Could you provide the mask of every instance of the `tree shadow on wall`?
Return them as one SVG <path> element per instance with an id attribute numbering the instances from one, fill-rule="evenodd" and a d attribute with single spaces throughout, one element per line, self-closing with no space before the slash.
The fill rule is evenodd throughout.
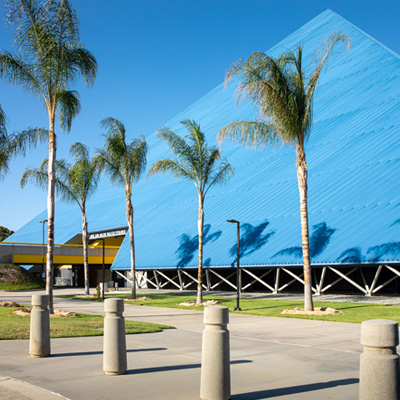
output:
<path id="1" fill-rule="evenodd" d="M 337 260 L 341 262 L 354 263 L 360 263 L 364 261 L 371 261 L 373 262 L 382 261 L 384 257 L 393 256 L 391 257 L 395 258 L 400 256 L 400 242 L 389 242 L 369 247 L 367 251 L 366 256 L 363 255 L 360 247 L 356 247 L 350 248 L 346 250 L 339 256 Z M 400 219 L 396 219 L 389 227 L 400 224 Z"/>
<path id="2" fill-rule="evenodd" d="M 258 250 L 267 243 L 271 236 L 275 234 L 275 231 L 271 231 L 263 235 L 264 231 L 269 224 L 269 220 L 265 220 L 264 222 L 256 226 L 254 226 L 248 223 L 244 223 L 241 227 L 241 231 L 244 232 L 240 238 L 240 258 L 251 254 Z M 234 260 L 231 264 L 233 266 L 237 261 L 237 242 L 231 248 L 229 252 L 230 256 L 236 256 Z"/>
<path id="3" fill-rule="evenodd" d="M 179 267 L 183 267 L 188 265 L 193 259 L 195 254 L 198 249 L 198 243 L 199 237 L 197 235 L 192 238 L 189 234 L 182 234 L 179 239 L 180 245 L 175 252 L 179 257 L 180 259 L 177 265 Z M 209 234 L 211 228 L 211 224 L 205 224 L 203 231 L 203 247 L 209 242 L 213 242 L 217 240 L 223 232 L 219 230 L 211 234 Z M 211 263 L 211 258 L 207 258 L 202 265 L 209 266 Z"/>
<path id="4" fill-rule="evenodd" d="M 313 232 L 310 238 L 310 254 L 311 258 L 317 256 L 323 252 L 329 244 L 330 240 L 336 229 L 328 227 L 326 223 L 324 222 L 312 226 Z M 284 255 L 292 255 L 297 258 L 302 258 L 302 246 L 295 246 L 293 247 L 286 248 L 276 253 L 272 258 Z"/>
<path id="5" fill-rule="evenodd" d="M 389 242 L 387 243 L 383 243 L 383 244 L 370 247 L 367 252 L 367 258 L 372 261 L 382 261 L 385 255 L 386 257 L 391 256 L 397 259 L 400 254 L 400 242 Z"/>
<path id="6" fill-rule="evenodd" d="M 373 261 L 381 261 L 385 258 L 387 259 L 389 255 L 389 257 L 398 258 L 400 255 L 400 242 L 389 242 L 369 247 L 367 251 L 367 259 Z M 395 225 L 400 224 L 400 219 L 396 219 L 389 227 L 391 227 Z"/>
<path id="7" fill-rule="evenodd" d="M 373 262 L 382 261 L 389 256 L 397 259 L 400 255 L 400 242 L 389 242 L 378 245 L 369 247 L 366 256 L 363 255 L 361 249 L 357 247 L 350 248 L 346 250 L 338 257 L 337 261 L 345 263 L 360 263 L 366 261 Z"/>
<path id="8" fill-rule="evenodd" d="M 348 249 L 341 253 L 341 254 L 337 259 L 337 261 L 344 263 L 359 263 L 363 261 L 364 257 L 360 248 L 358 247 L 354 247 Z"/>

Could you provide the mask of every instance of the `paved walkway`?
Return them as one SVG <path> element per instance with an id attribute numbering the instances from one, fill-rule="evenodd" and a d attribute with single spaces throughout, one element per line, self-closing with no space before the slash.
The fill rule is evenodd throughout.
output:
<path id="1" fill-rule="evenodd" d="M 28 357 L 29 340 L 0 341 L 0 398 L 18 400 L 52 400 L 64 397 L 74 400 L 124 399 L 147 400 L 190 400 L 199 398 L 201 352 L 202 312 L 197 311 L 126 305 L 124 315 L 126 319 L 145 321 L 174 325 L 177 329 L 151 334 L 127 335 L 128 372 L 121 376 L 104 376 L 102 370 L 102 337 L 51 339 L 51 357 L 39 359 Z M 360 325 L 317 321 L 230 314 L 231 360 L 232 400 L 284 399 L 309 400 L 334 399 L 347 400 L 358 398 L 359 357 L 361 352 L 360 337 Z M 103 303 L 55 298 L 55 308 L 86 313 L 103 314 Z M 32 292 L 0 292 L 0 300 L 11 300 L 29 304 Z M 55 294 L 67 294 L 65 290 L 56 290 Z"/>

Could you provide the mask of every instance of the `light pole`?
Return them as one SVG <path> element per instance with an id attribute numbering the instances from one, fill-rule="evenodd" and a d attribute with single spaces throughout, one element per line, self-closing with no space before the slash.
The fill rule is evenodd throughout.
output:
<path id="1" fill-rule="evenodd" d="M 42 223 L 43 227 L 42 244 L 42 278 L 45 278 L 46 274 L 45 275 L 44 260 L 44 253 L 45 235 L 45 223 L 49 221 L 47 220 L 42 220 L 38 222 L 41 223 Z"/>
<path id="2" fill-rule="evenodd" d="M 226 222 L 232 223 L 236 223 L 237 225 L 237 281 L 236 279 L 237 287 L 237 294 L 236 298 L 237 302 L 236 308 L 234 308 L 234 311 L 241 311 L 241 309 L 239 305 L 240 297 L 240 222 L 236 220 L 230 219 Z"/>
<path id="3" fill-rule="evenodd" d="M 102 240 L 102 298 L 104 302 L 105 296 L 105 238 L 103 238 L 99 240 Z"/>

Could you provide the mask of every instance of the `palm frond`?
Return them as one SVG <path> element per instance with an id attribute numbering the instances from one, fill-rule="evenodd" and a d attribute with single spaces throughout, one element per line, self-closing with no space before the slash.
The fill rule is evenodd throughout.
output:
<path id="1" fill-rule="evenodd" d="M 48 181 L 48 160 L 46 159 L 41 163 L 40 168 L 27 168 L 24 173 L 20 181 L 21 188 L 25 187 L 27 183 L 32 183 L 45 191 L 47 189 Z"/>
<path id="2" fill-rule="evenodd" d="M 0 146 L 1 144 L 2 137 L 5 137 L 6 133 L 7 135 L 7 130 L 6 126 L 7 118 L 5 113 L 3 109 L 0 104 Z"/>
<path id="3" fill-rule="evenodd" d="M 0 76 L 9 83 L 15 85 L 20 86 L 26 90 L 36 95 L 42 95 L 43 99 L 47 97 L 41 86 L 41 81 L 36 74 L 34 65 L 28 63 L 19 55 L 13 54 L 7 51 L 2 50 L 0 53 Z"/>
<path id="4" fill-rule="evenodd" d="M 223 140 L 228 138 L 234 141 L 251 148 L 266 147 L 269 145 L 274 145 L 278 143 L 280 139 L 278 135 L 279 131 L 271 124 L 255 121 L 241 121 L 229 124 L 220 130 L 217 137 L 221 146 Z"/>
<path id="5" fill-rule="evenodd" d="M 112 184 L 117 185 L 117 186 L 121 185 L 125 186 L 125 181 L 123 176 L 121 172 L 119 164 L 115 164 L 111 158 L 106 150 L 101 149 L 97 149 L 97 155 L 94 157 L 94 161 L 99 171 L 103 172 L 104 171 L 109 178 Z"/>
<path id="6" fill-rule="evenodd" d="M 106 117 L 100 122 L 100 126 L 105 129 L 107 130 L 107 136 L 111 137 L 115 136 L 119 136 L 121 137 L 125 140 L 126 131 L 125 127 L 123 123 L 117 119 L 112 117 Z"/>
<path id="7" fill-rule="evenodd" d="M 142 136 L 138 139 L 133 139 L 127 147 L 127 151 L 125 164 L 124 168 L 126 169 L 126 175 L 131 175 L 133 181 L 138 181 L 140 177 L 146 169 L 147 161 L 147 157 L 148 147 L 144 136 Z"/>
<path id="8" fill-rule="evenodd" d="M 31 128 L 21 132 L 15 133 L 9 136 L 8 143 L 8 151 L 11 156 L 14 157 L 18 155 L 22 155 L 25 156 L 27 150 L 35 147 L 39 143 L 44 143 L 48 138 L 48 130 L 41 128 Z"/>
<path id="9" fill-rule="evenodd" d="M 307 120 L 312 117 L 312 105 L 314 92 L 315 92 L 319 77 L 325 64 L 327 61 L 336 44 L 341 42 L 349 51 L 351 44 L 350 38 L 346 35 L 340 32 L 334 32 L 328 36 L 322 44 L 321 48 L 316 51 L 314 55 L 314 62 L 317 66 L 314 72 L 308 80 L 306 86 L 307 89 L 306 92 L 307 103 L 305 112 L 304 119 Z M 305 123 L 308 127 L 311 123 Z"/>
<path id="10" fill-rule="evenodd" d="M 70 150 L 70 154 L 74 157 L 76 161 L 88 161 L 90 158 L 89 150 L 87 146 L 79 142 L 75 142 L 71 147 Z"/>
<path id="11" fill-rule="evenodd" d="M 69 55 L 65 58 L 67 58 L 69 65 L 68 71 L 70 71 L 71 77 L 75 77 L 79 74 L 81 75 L 86 85 L 88 86 L 93 84 L 96 77 L 98 68 L 96 59 L 92 53 L 86 49 L 82 48 L 74 48 L 68 49 Z"/>
<path id="12" fill-rule="evenodd" d="M 78 92 L 74 91 L 62 90 L 56 93 L 57 99 L 58 104 L 59 102 L 60 108 L 60 126 L 64 131 L 69 132 L 71 128 L 72 121 L 75 117 L 80 111 L 81 107 Z"/>
<path id="13" fill-rule="evenodd" d="M 222 184 L 226 184 L 233 175 L 234 173 L 234 169 L 232 165 L 224 158 L 214 173 L 210 178 L 210 180 L 206 188 L 205 187 L 204 198 L 211 186 Z"/>
<path id="14" fill-rule="evenodd" d="M 179 155 L 179 154 L 184 155 L 188 150 L 188 146 L 184 139 L 170 130 L 169 128 L 163 126 L 156 130 L 156 137 L 161 138 L 171 149 L 174 154 Z"/>
<path id="15" fill-rule="evenodd" d="M 154 175 L 162 174 L 168 172 L 170 172 L 174 177 L 179 179 L 182 178 L 187 178 L 192 179 L 190 172 L 184 168 L 184 166 L 173 160 L 167 159 L 156 161 L 150 169 L 147 176 L 148 178 Z"/>

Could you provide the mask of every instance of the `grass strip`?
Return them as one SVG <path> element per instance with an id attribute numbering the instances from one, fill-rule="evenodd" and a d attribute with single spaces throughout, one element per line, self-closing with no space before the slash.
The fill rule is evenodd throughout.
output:
<path id="1" fill-rule="evenodd" d="M 50 337 L 55 338 L 94 336 L 102 336 L 103 332 L 104 320 L 103 316 L 78 313 L 75 317 L 62 318 L 50 317 Z M 13 314 L 13 311 L 22 307 L 0 307 L 0 340 L 29 339 L 30 329 L 30 316 L 20 316 Z M 172 329 L 173 327 L 164 325 L 135 321 L 125 320 L 125 324 L 126 334 L 134 334 L 159 332 L 165 329 Z M 23 308 L 30 308 L 28 305 Z"/>
<path id="2" fill-rule="evenodd" d="M 364 303 L 332 302 L 324 302 L 314 301 L 314 307 L 329 307 L 341 311 L 343 314 L 333 315 L 300 315 L 280 314 L 284 309 L 303 308 L 304 304 L 302 301 L 288 300 L 252 299 L 240 299 L 240 306 L 242 311 L 237 313 L 274 317 L 294 318 L 340 322 L 357 323 L 371 319 L 388 319 L 396 321 L 400 323 L 400 305 L 387 305 Z M 140 294 L 140 296 L 150 297 L 151 300 L 128 302 L 136 305 L 184 309 L 203 310 L 204 307 L 194 307 L 180 306 L 179 303 L 196 300 L 195 296 L 191 296 L 176 293 L 170 294 L 152 294 Z M 233 297 L 224 297 L 204 296 L 204 300 L 217 300 L 231 311 L 236 307 L 236 299 Z M 130 295 L 126 293 L 116 294 L 107 294 L 106 298 L 116 297 L 129 299 Z M 78 297 L 82 299 L 93 301 L 103 301 L 94 297 L 86 298 Z M 61 297 L 78 298 L 73 296 L 63 296 Z"/>

